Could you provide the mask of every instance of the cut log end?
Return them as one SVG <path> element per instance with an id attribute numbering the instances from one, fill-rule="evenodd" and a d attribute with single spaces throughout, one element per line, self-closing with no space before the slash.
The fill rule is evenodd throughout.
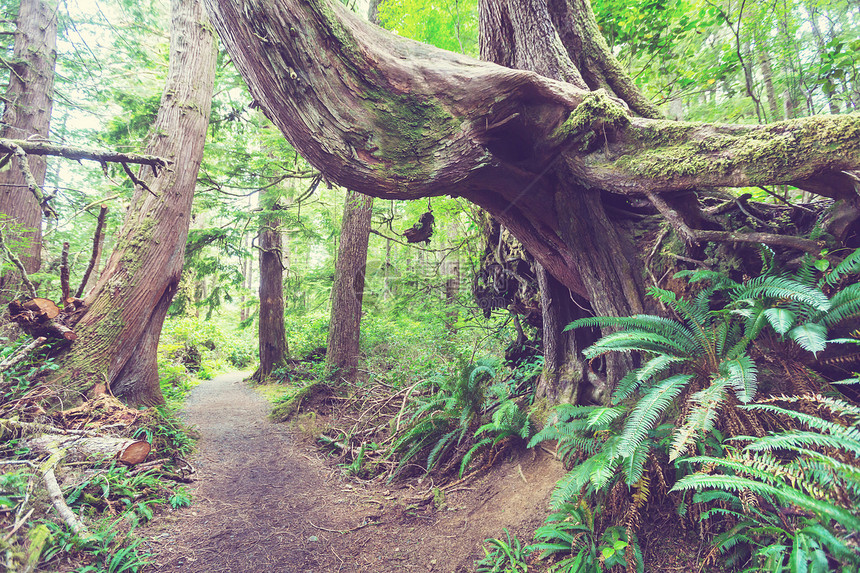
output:
<path id="1" fill-rule="evenodd" d="M 151 445 L 145 441 L 136 441 L 127 446 L 122 451 L 118 453 L 117 458 L 119 461 L 131 466 L 136 465 L 144 461 L 151 450 Z"/>

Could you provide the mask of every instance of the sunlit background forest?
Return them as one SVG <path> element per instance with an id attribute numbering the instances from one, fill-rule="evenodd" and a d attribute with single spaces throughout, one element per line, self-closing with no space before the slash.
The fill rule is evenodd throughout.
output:
<path id="1" fill-rule="evenodd" d="M 518 280 L 501 259 L 513 252 L 486 213 L 464 199 L 444 196 L 412 201 L 374 200 L 361 313 L 360 358 L 355 393 L 369 403 L 379 387 L 402 393 L 418 386 L 442 390 L 420 398 L 402 421 L 412 429 L 383 443 L 354 438 L 347 422 L 312 428 L 350 476 L 397 478 L 412 462 L 462 478 L 478 467 L 479 457 L 508 437 L 526 444 L 537 431 L 528 417 L 543 364 L 539 324 L 531 320 Z M 295 398 L 327 377 L 325 356 L 346 192 L 308 164 L 263 114 L 225 51 L 219 52 L 210 124 L 196 190 L 180 286 L 169 310 L 158 348 L 158 372 L 166 403 L 160 415 L 171 421 L 189 389 L 222 373 L 257 369 L 261 229 L 276 219 L 279 226 L 288 361 L 278 366 L 261 387 L 281 420 L 294 416 Z M 601 34 L 638 87 L 671 120 L 758 124 L 824 114 L 852 113 L 860 104 L 860 4 L 855 0 L 648 0 L 644 1 L 592 0 Z M 59 33 L 51 140 L 65 145 L 133 152 L 143 149 L 159 107 L 168 69 L 169 6 L 159 1 L 116 0 L 97 2 L 62 1 L 59 8 Z M 715 527 L 719 549 L 707 561 L 716 570 L 855 571 L 860 561 L 855 530 L 860 481 L 857 477 L 857 407 L 832 404 L 833 417 L 851 421 L 829 446 L 839 453 L 806 470 L 816 484 L 794 499 L 807 513 L 805 537 L 784 526 L 786 517 L 750 516 L 741 485 L 718 487 L 696 506 L 719 498 L 721 511 L 743 527 L 733 537 Z M 101 266 L 112 247 L 135 189 L 120 165 L 50 158 L 44 187 L 57 217 L 45 219 L 41 271 L 29 275 L 41 297 L 59 299 L 61 251 L 67 242 L 72 285 L 79 284 L 90 260 L 100 207 L 107 206 Z M 598 534 L 590 510 L 574 495 L 583 487 L 598 493 L 607 482 L 589 481 L 581 474 L 566 478 L 554 495 L 556 510 L 533 553 L 558 562 L 557 571 L 604 571 L 614 566 L 641 571 L 642 560 L 630 524 L 604 522 Z M 471 56 L 478 57 L 477 0 L 381 0 L 379 25 L 399 35 Z M 527 558 L 518 544 L 501 532 L 488 546 L 480 571 L 525 571 Z M 790 186 L 742 188 L 752 203 L 808 204 L 814 197 Z M 50 359 L 17 368 L 3 387 L 3 401 L 19 396 L 54 366 Z M 487 385 L 481 402 L 451 413 L 449 403 L 463 398 L 452 379 Z M 7 56 L 11 53 L 17 3 L 4 2 L 0 36 Z M 409 243 L 404 234 L 428 211 L 436 218 L 429 242 Z M 607 428 L 621 413 L 617 404 L 599 410 L 592 401 L 588 427 Z M 831 509 L 815 499 L 815 488 L 827 487 L 829 471 L 843 496 Z M 763 483 L 756 495 L 771 496 L 777 487 L 763 475 L 780 464 L 760 459 L 762 474 L 743 478 Z M 642 460 L 633 460 L 623 477 L 643 497 Z M 0 485 L 0 507 L 19 503 L 7 494 L 27 481 L 8 476 Z M 421 414 L 438 410 L 450 418 L 444 432 L 429 428 Z M 30 337 L 3 339 L 0 358 L 7 358 Z M 190 502 L 181 490 L 160 494 L 176 507 Z M 601 452 L 594 444 L 575 440 L 563 449 Z M 591 553 L 577 552 L 577 534 L 592 540 Z M 347 7 L 365 15 L 366 1 L 346 0 Z M 817 511 L 837 525 L 826 528 L 810 517 Z M 820 421 L 817 430 L 837 435 L 831 421 Z M 709 442 L 698 453 L 713 455 L 723 447 Z M 790 457 L 805 452 L 803 439 L 796 440 Z M 650 437 L 670 449 L 673 435 Z M 13 68 L 0 67 L 0 82 L 6 83 Z M 126 571 L 143 565 L 130 557 L 128 569 L 79 569 Z M 545 431 L 535 442 L 566 437 Z M 138 519 L 145 522 L 153 513 L 137 507 Z M 14 268 L 10 260 L 0 254 L 4 272 Z M 815 268 L 824 273 L 828 263 L 820 258 Z M 674 457 L 685 452 L 675 441 Z M 664 308 L 674 303 L 664 292 Z"/>
<path id="2" fill-rule="evenodd" d="M 252 104 L 247 88 L 223 52 L 219 58 L 213 108 L 193 214 L 180 293 L 175 298 L 159 351 L 162 375 L 173 384 L 232 368 L 251 368 L 255 360 L 258 271 L 255 261 L 257 235 L 268 204 L 277 204 L 283 237 L 285 314 L 290 355 L 301 358 L 325 346 L 336 254 L 345 192 L 320 179 Z M 818 114 L 855 111 L 858 101 L 858 6 L 849 2 L 745 3 L 677 2 L 619 3 L 595 1 L 593 6 L 604 37 L 640 87 L 673 120 L 759 123 Z M 463 200 L 438 197 L 425 202 L 376 201 L 368 255 L 361 338 L 366 375 L 397 381 L 455 367 L 457 360 L 489 355 L 500 357 L 517 334 L 505 303 L 472 295 L 486 254 L 485 223 L 476 207 Z M 61 5 L 56 94 L 52 123 L 52 139 L 69 144 L 132 151 L 140 150 L 158 108 L 168 63 L 167 6 L 161 3 L 69 3 Z M 77 164 L 51 159 L 46 184 L 59 218 L 46 224 L 43 271 L 34 277 L 45 295 L 59 289 L 59 256 L 63 242 L 71 244 L 73 284 L 86 269 L 100 204 L 109 206 L 104 253 L 108 253 L 131 193 L 131 183 L 116 166 L 106 175 L 92 162 Z M 474 56 L 478 55 L 476 2 L 383 1 L 379 8 L 381 25 L 403 36 Z M 437 221 L 430 244 L 407 245 L 402 235 L 430 207 Z M 749 189 L 756 200 L 773 201 L 763 189 Z M 14 21 L 16 6 L 8 5 L 8 21 Z"/>

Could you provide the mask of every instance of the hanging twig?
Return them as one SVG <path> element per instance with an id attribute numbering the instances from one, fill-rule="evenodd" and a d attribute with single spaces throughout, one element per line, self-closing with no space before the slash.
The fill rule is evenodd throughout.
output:
<path id="1" fill-rule="evenodd" d="M 69 253 L 70 243 L 64 241 L 62 249 L 61 257 L 60 274 L 62 303 L 65 309 L 68 309 L 69 305 L 70 293 L 69 276 L 70 274 L 68 257 Z"/>
<path id="2" fill-rule="evenodd" d="M 82 298 L 85 289 L 91 274 L 97 263 L 101 249 L 100 248 L 106 215 L 108 209 L 106 205 L 101 205 L 94 236 L 92 254 L 87 268 L 84 274 L 76 293 L 76 298 Z"/>
<path id="3" fill-rule="evenodd" d="M 139 179 L 132 171 L 125 162 L 121 162 L 121 166 L 127 175 L 134 185 L 142 187 L 144 189 L 154 196 L 157 196 L 148 186 L 145 182 Z"/>

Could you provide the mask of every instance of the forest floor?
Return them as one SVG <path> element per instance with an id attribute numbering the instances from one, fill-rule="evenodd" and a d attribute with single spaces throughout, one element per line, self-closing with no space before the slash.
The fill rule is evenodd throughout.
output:
<path id="1" fill-rule="evenodd" d="M 154 555 L 146 573 L 337 572 L 394 572 L 399 571 L 472 572 L 474 560 L 483 556 L 482 541 L 491 537 L 504 537 L 504 527 L 527 544 L 547 513 L 550 491 L 565 472 L 552 456 L 538 449 L 514 455 L 485 474 L 450 490 L 442 499 L 421 503 L 434 491 L 432 482 L 389 485 L 346 478 L 340 468 L 329 463 L 309 440 L 285 424 L 274 424 L 267 419 L 270 403 L 242 381 L 242 374 L 226 374 L 201 384 L 190 393 L 182 417 L 200 433 L 197 452 L 192 462 L 197 471 L 192 489 L 193 506 L 167 512 L 145 528 L 146 545 Z"/>

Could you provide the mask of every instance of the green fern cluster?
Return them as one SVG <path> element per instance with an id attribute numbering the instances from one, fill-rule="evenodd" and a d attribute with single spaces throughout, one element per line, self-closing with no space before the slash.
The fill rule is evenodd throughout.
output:
<path id="1" fill-rule="evenodd" d="M 639 545 L 635 535 L 628 536 L 627 531 L 622 527 L 615 526 L 606 528 L 600 536 L 595 528 L 595 517 L 594 512 L 583 499 L 576 504 L 566 503 L 560 506 L 557 512 L 547 517 L 543 526 L 534 531 L 536 543 L 525 547 L 528 554 L 537 554 L 540 560 L 555 558 L 555 562 L 546 569 L 550 573 L 599 573 L 621 567 L 636 573 L 644 573 L 644 563 Z M 632 565 L 627 563 L 626 556 L 629 547 L 633 562 Z"/>
<path id="2" fill-rule="evenodd" d="M 799 397 L 783 397 L 745 406 L 748 410 L 762 410 L 793 420 L 799 429 L 774 433 L 758 438 L 739 436 L 732 440 L 749 443 L 741 449 L 728 449 L 726 457 L 698 456 L 685 460 L 707 469 L 684 477 L 675 484 L 671 491 L 697 490 L 694 502 L 720 502 L 700 516 L 703 521 L 718 515 L 732 517 L 738 524 L 715 539 L 714 550 L 729 555 L 729 561 L 738 564 L 748 563 L 751 570 L 781 571 L 785 563 L 794 571 L 833 571 L 832 564 L 838 563 L 841 571 L 857 571 L 860 566 L 860 547 L 854 537 L 860 529 L 860 469 L 857 464 L 860 453 L 860 408 L 836 399 L 815 395 Z M 777 401 L 786 403 L 803 402 L 817 404 L 837 421 L 774 405 Z"/>
<path id="3" fill-rule="evenodd" d="M 860 316 L 860 285 L 852 283 L 829 298 L 822 289 L 844 281 L 844 277 L 860 271 L 860 249 L 823 276 L 809 260 L 794 277 L 768 274 L 740 284 L 721 274 L 708 271 L 684 273 L 691 282 L 704 281 L 705 287 L 692 299 L 679 298 L 673 292 L 655 288 L 649 293 L 673 310 L 680 320 L 648 315 L 585 318 L 572 323 L 567 328 L 596 327 L 611 331 L 582 353 L 591 360 L 610 352 L 632 352 L 641 357 L 641 365 L 622 378 L 605 406 L 559 406 L 555 419 L 530 440 L 529 447 L 545 440 L 558 440 L 558 453 L 573 466 L 552 495 L 556 509 L 584 494 L 607 494 L 619 480 L 638 491 L 649 481 L 648 468 L 659 466 L 667 457 L 681 476 L 704 463 L 723 472 L 718 475 L 698 474 L 682 479 L 673 490 L 725 487 L 722 491 L 699 494 L 699 499 L 722 504 L 706 517 L 731 514 L 729 498 L 742 505 L 748 496 L 767 496 L 767 503 L 800 507 L 809 514 L 809 532 L 785 547 L 803 549 L 809 565 L 823 554 L 844 560 L 849 543 L 844 534 L 840 545 L 821 532 L 828 530 L 833 538 L 857 528 L 857 518 L 843 502 L 849 498 L 857 508 L 858 458 L 856 422 L 852 427 L 765 403 L 753 403 L 758 393 L 758 369 L 749 349 L 765 330 L 815 355 L 831 343 L 859 343 L 855 338 L 827 340 L 828 331 Z M 720 435 L 715 426 L 732 394 L 751 413 L 758 410 L 810 425 L 810 429 L 745 440 L 751 441 L 742 451 L 725 449 L 710 434 Z M 765 508 L 756 512 L 781 523 L 784 518 Z M 742 541 L 728 533 L 720 550 Z M 847 420 L 846 404 L 830 402 Z M 770 542 L 763 544 L 761 552 L 779 553 Z M 630 511 L 636 513 L 647 500 L 634 501 Z M 690 451 L 711 456 L 685 457 Z M 838 491 L 838 502 L 826 497 Z M 753 539 L 760 534 L 747 531 Z"/>
<path id="4" fill-rule="evenodd" d="M 488 381 L 495 377 L 497 364 L 496 359 L 484 358 L 472 364 L 462 365 L 458 376 L 448 377 L 441 376 L 428 381 L 432 393 L 415 401 L 407 429 L 394 443 L 391 451 L 401 453 L 400 460 L 390 480 L 421 454 L 426 454 L 425 471 L 430 472 L 449 456 L 456 447 L 460 446 L 480 419 L 485 400 Z"/>
<path id="5" fill-rule="evenodd" d="M 473 435 L 477 438 L 485 433 L 490 435 L 482 438 L 469 449 L 462 459 L 459 473 L 461 478 L 476 453 L 483 448 L 492 448 L 504 440 L 513 438 L 527 441 L 532 433 L 532 424 L 526 412 L 522 410 L 514 400 L 508 398 L 503 400 L 492 415 L 491 421 L 478 428 Z"/>

